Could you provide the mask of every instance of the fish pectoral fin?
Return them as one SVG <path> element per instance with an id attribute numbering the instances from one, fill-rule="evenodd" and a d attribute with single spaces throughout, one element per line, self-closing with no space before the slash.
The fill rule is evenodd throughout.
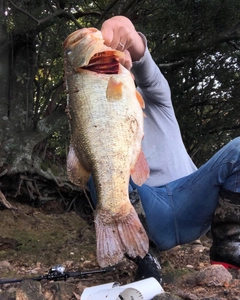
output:
<path id="1" fill-rule="evenodd" d="M 106 97 L 109 102 L 114 102 L 120 100 L 122 97 L 122 90 L 123 84 L 122 82 L 118 82 L 114 79 L 113 75 L 109 80 L 106 92 Z"/>
<path id="2" fill-rule="evenodd" d="M 141 94 L 136 90 L 136 96 L 141 107 L 141 108 L 145 108 L 145 103 L 143 98 Z"/>
<path id="3" fill-rule="evenodd" d="M 77 157 L 73 148 L 71 144 L 70 146 L 67 159 L 67 171 L 69 179 L 72 183 L 78 186 L 85 188 L 90 177 L 90 172 L 85 169 L 81 164 Z"/>
<path id="4" fill-rule="evenodd" d="M 112 222 L 108 221 L 106 223 L 106 212 L 104 213 L 99 210 L 95 217 L 95 223 L 97 239 L 97 259 L 100 266 L 104 267 L 117 264 L 121 260 L 123 259 L 125 253 L 134 258 L 134 257 L 139 256 L 143 258 L 148 251 L 149 245 L 149 240 L 147 235 L 141 223 L 135 210 L 129 202 L 129 213 L 125 216 L 121 218 L 115 217 L 117 216 L 112 216 Z"/>
<path id="5" fill-rule="evenodd" d="M 137 160 L 134 167 L 131 171 L 131 175 L 133 182 L 140 186 L 146 181 L 148 177 L 150 172 L 149 167 L 144 154 L 142 150 L 140 152 Z"/>

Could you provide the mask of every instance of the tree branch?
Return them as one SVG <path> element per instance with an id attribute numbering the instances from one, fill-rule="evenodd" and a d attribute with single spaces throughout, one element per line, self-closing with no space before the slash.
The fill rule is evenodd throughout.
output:
<path id="1" fill-rule="evenodd" d="M 13 210 L 13 209 L 17 210 L 17 208 L 13 207 L 7 200 L 4 195 L 1 191 L 0 189 L 0 203 L 7 208 Z"/>
<path id="2" fill-rule="evenodd" d="M 54 10 L 51 15 L 49 15 L 46 17 L 40 20 L 39 20 L 36 18 L 31 14 L 19 7 L 12 2 L 12 0 L 7 0 L 13 7 L 22 13 L 26 15 L 35 22 L 39 26 L 47 23 L 56 17 L 62 16 L 66 17 L 74 22 L 74 23 L 78 28 L 82 28 L 82 27 L 78 21 L 76 19 L 73 14 L 67 12 L 61 9 Z"/>
<path id="3" fill-rule="evenodd" d="M 207 39 L 203 39 L 198 42 L 195 41 L 191 43 L 186 44 L 178 45 L 175 44 L 173 50 L 168 52 L 168 54 L 163 58 L 169 60 L 173 59 L 175 60 L 183 57 L 192 53 L 198 54 L 199 53 L 206 50 L 216 46 L 216 45 L 224 43 L 228 43 L 232 41 L 240 40 L 240 22 L 238 22 L 235 26 L 218 34 L 215 38 L 211 37 Z"/>
<path id="4" fill-rule="evenodd" d="M 233 41 L 231 41 L 227 42 L 227 43 L 232 46 L 235 50 L 240 50 L 240 46 L 238 45 Z"/>
<path id="5" fill-rule="evenodd" d="M 221 128 L 221 127 L 215 130 L 214 128 L 214 130 L 210 130 L 209 133 L 210 134 L 215 134 L 220 132 L 221 131 L 229 131 L 240 129 L 240 124 L 238 124 L 236 125 L 230 126 L 226 126 Z"/>
<path id="6" fill-rule="evenodd" d="M 100 17 L 95 25 L 95 27 L 98 27 L 99 25 L 104 19 L 107 14 L 119 1 L 120 0 L 114 0 L 113 2 L 109 4 L 105 10 L 101 15 L 101 17 Z"/>
<path id="7" fill-rule="evenodd" d="M 67 12 L 61 9 L 57 9 L 59 10 L 55 10 L 51 15 L 49 15 L 46 17 L 38 21 L 38 25 L 42 25 L 49 22 L 49 20 L 50 22 L 53 18 L 61 16 L 68 17 L 66 18 L 72 20 L 74 24 L 75 24 L 77 28 L 82 28 L 82 27 L 78 21 L 76 19 L 73 14 Z"/>
<path id="8" fill-rule="evenodd" d="M 173 70 L 184 65 L 185 65 L 185 64 L 187 60 L 185 59 L 182 60 L 169 63 L 158 64 L 158 67 L 162 70 L 164 69 L 169 70 Z"/>
<path id="9" fill-rule="evenodd" d="M 7 0 L 13 7 L 22 13 L 26 15 L 35 22 L 37 23 L 39 22 L 38 19 L 37 19 L 32 15 L 26 11 L 14 4 L 11 0 Z"/>

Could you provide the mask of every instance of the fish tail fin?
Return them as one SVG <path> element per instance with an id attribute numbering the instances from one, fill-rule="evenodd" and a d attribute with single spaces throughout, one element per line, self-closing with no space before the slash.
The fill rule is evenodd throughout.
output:
<path id="1" fill-rule="evenodd" d="M 131 204 L 129 203 L 131 207 L 129 213 L 125 217 L 119 218 L 113 217 L 111 222 L 105 222 L 106 214 L 97 213 L 95 217 L 95 222 L 97 241 L 97 259 L 100 266 L 103 267 L 116 264 L 123 258 L 125 253 L 134 258 L 137 256 L 144 257 L 148 251 L 149 243 L 148 237 L 145 230 L 142 225 L 135 210 Z"/>

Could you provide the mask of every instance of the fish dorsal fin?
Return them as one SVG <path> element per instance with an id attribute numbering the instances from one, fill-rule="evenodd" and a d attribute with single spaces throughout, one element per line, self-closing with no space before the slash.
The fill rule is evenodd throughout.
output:
<path id="1" fill-rule="evenodd" d="M 141 150 L 139 154 L 138 158 L 134 167 L 131 171 L 131 175 L 133 182 L 140 186 L 146 181 L 148 177 L 150 172 L 148 164 L 144 155 L 143 151 Z"/>

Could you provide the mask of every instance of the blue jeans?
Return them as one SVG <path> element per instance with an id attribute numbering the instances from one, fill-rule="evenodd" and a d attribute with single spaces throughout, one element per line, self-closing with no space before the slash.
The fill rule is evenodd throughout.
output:
<path id="1" fill-rule="evenodd" d="M 207 162 L 196 171 L 189 175 L 171 182 L 163 186 L 155 187 L 150 187 L 145 184 L 138 186 L 130 179 L 130 189 L 137 189 L 142 201 L 142 205 L 146 215 L 149 236 L 156 244 L 160 250 L 167 250 L 178 245 L 188 243 L 194 241 L 207 232 L 210 228 L 213 215 L 218 202 L 219 191 L 222 185 L 225 189 L 240 193 L 240 136 L 230 142 L 221 149 Z M 96 204 L 96 195 L 92 180 L 89 180 L 89 186 L 90 192 L 93 200 Z"/>

